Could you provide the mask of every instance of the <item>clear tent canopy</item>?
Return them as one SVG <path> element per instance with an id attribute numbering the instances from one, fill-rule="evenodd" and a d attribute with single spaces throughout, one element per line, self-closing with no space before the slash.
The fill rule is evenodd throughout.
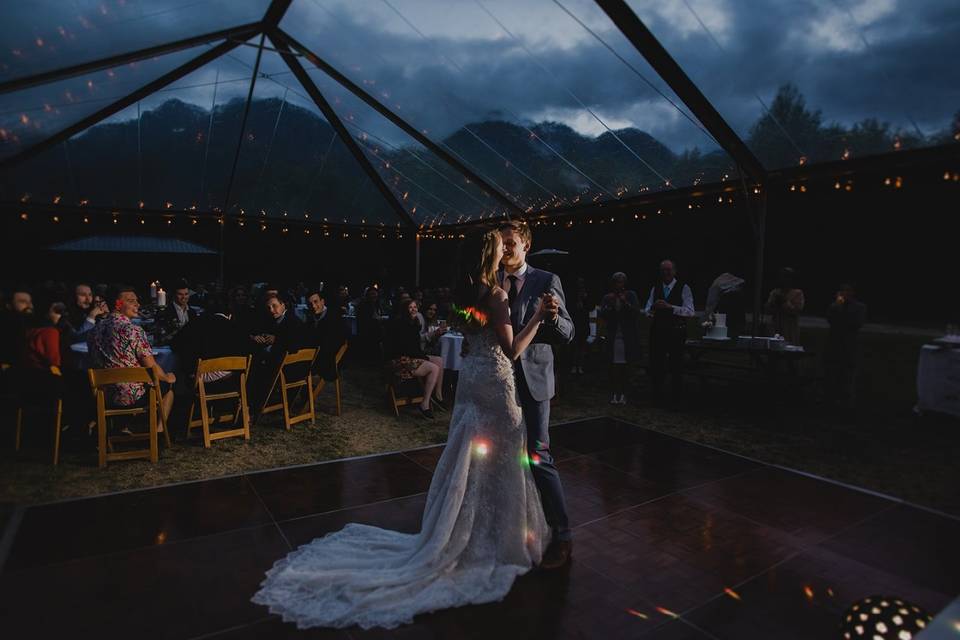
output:
<path id="1" fill-rule="evenodd" d="M 7 9 L 0 33 L 0 200 L 125 210 L 211 213 L 241 218 L 285 218 L 352 225 L 441 226 L 507 216 L 544 215 L 728 180 L 744 173 L 757 182 L 774 169 L 951 143 L 958 134 L 960 111 L 960 8 L 950 0 L 777 0 L 758 6 L 750 0 L 271 0 L 44 0 Z"/>

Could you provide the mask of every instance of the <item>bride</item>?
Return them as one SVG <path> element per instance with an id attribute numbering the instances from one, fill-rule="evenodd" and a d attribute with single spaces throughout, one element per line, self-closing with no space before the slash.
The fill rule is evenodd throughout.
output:
<path id="1" fill-rule="evenodd" d="M 487 325 L 470 338 L 470 351 L 462 367 L 446 446 L 430 484 L 419 534 L 408 534 L 354 523 L 305 545 L 276 562 L 252 600 L 300 627 L 392 627 L 411 622 L 415 615 L 446 608 L 497 601 L 505 598 L 515 579 L 539 563 L 551 536 L 528 463 L 523 417 L 517 401 L 512 363 L 530 344 L 544 315 L 542 305 L 516 336 L 511 325 L 507 293 L 498 286 L 497 269 L 504 252 L 500 232 L 490 231 L 483 238 L 477 307 L 488 315 Z"/>

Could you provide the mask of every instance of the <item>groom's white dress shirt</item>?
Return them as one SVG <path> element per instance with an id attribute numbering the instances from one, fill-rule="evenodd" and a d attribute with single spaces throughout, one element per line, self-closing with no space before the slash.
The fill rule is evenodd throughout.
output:
<path id="1" fill-rule="evenodd" d="M 510 272 L 504 269 L 503 281 L 501 285 L 505 291 L 509 294 L 512 281 L 508 278 L 513 275 L 516 279 L 517 294 L 519 294 L 522 290 L 525 279 L 528 270 L 528 266 L 525 262 L 520 268 L 513 272 Z"/>

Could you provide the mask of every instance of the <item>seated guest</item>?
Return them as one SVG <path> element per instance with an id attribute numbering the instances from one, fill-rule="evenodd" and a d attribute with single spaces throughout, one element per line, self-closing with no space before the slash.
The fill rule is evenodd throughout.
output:
<path id="1" fill-rule="evenodd" d="M 186 282 L 180 281 L 174 290 L 172 303 L 159 312 L 157 319 L 161 324 L 165 333 L 169 335 L 174 335 L 188 323 L 196 318 L 196 313 L 189 307 L 190 294 L 190 290 Z"/>
<path id="2" fill-rule="evenodd" d="M 304 326 L 293 312 L 288 310 L 288 305 L 276 294 L 269 294 L 265 301 L 265 307 L 271 318 L 271 325 L 260 328 L 260 333 L 249 336 L 255 350 L 250 384 L 251 410 L 258 415 L 270 391 L 280 365 L 286 353 L 296 351 L 302 347 Z"/>
<path id="3" fill-rule="evenodd" d="M 349 289 L 346 285 L 342 284 L 338 286 L 335 302 L 336 306 L 339 307 L 341 316 L 345 316 L 349 314 L 351 300 L 349 292 Z"/>
<path id="4" fill-rule="evenodd" d="M 176 336 L 170 346 L 177 355 L 183 384 L 177 394 L 193 399 L 196 386 L 195 374 L 198 360 L 235 356 L 247 357 L 251 352 L 251 344 L 245 331 L 232 317 L 227 295 L 212 293 L 207 296 L 205 303 L 205 313 L 187 324 Z M 203 374 L 206 393 L 217 393 L 237 390 L 236 377 L 232 371 L 213 371 Z M 190 403 L 184 403 L 176 414 L 184 419 L 176 421 L 185 426 Z M 185 437 L 185 431 L 181 430 L 178 435 Z"/>
<path id="5" fill-rule="evenodd" d="M 314 372 L 325 380 L 332 381 L 336 379 L 336 365 L 335 360 L 337 352 L 346 340 L 346 335 L 342 324 L 334 309 L 326 305 L 324 294 L 319 290 L 313 290 L 307 297 L 309 308 L 306 321 L 305 340 L 306 345 L 319 349 Z"/>
<path id="6" fill-rule="evenodd" d="M 24 334 L 25 340 L 21 354 L 20 364 L 26 369 L 48 370 L 52 367 L 62 367 L 62 336 L 59 328 L 64 310 L 64 303 L 56 302 L 40 303 L 41 313 L 30 313 Z"/>
<path id="7" fill-rule="evenodd" d="M 0 362 L 7 364 L 13 364 L 19 361 L 28 321 L 33 313 L 33 302 L 32 295 L 26 287 L 21 286 L 13 289 L 8 297 L 8 301 L 0 317 Z"/>
<path id="8" fill-rule="evenodd" d="M 392 374 L 403 380 L 418 378 L 422 380 L 424 385 L 423 400 L 419 407 L 422 416 L 427 419 L 433 419 L 433 414 L 430 408 L 432 395 L 439 389 L 443 370 L 441 366 L 429 359 L 421 350 L 421 327 L 417 318 L 418 312 L 416 303 L 412 301 L 397 309 L 394 317 L 389 324 L 385 344 L 385 352 Z"/>
<path id="9" fill-rule="evenodd" d="M 113 302 L 113 311 L 86 334 L 90 360 L 92 368 L 118 368 L 141 367 L 153 369 L 161 382 L 171 385 L 177 381 L 175 375 L 164 371 L 154 358 L 152 350 L 143 328 L 131 321 L 138 316 L 140 304 L 135 289 L 129 286 L 120 286 L 110 297 Z M 107 388 L 107 399 L 110 404 L 121 407 L 137 406 L 148 401 L 145 385 L 141 383 L 120 383 Z M 173 402 L 173 390 L 169 388 L 161 389 L 163 418 L 168 418 Z"/>
<path id="10" fill-rule="evenodd" d="M 95 305 L 92 287 L 86 283 L 78 283 L 74 289 L 74 300 L 67 315 L 72 330 L 71 343 L 84 341 L 86 333 L 93 328 L 98 320 L 109 313 L 108 307 L 101 299 Z"/>
<path id="11" fill-rule="evenodd" d="M 422 328 L 421 337 L 422 349 L 427 355 L 440 356 L 440 349 L 439 338 L 448 331 L 445 321 L 439 319 L 438 312 L 438 305 L 434 302 L 426 304 L 421 316 L 421 324 Z"/>
<path id="12" fill-rule="evenodd" d="M 229 312 L 233 321 L 243 328 L 248 335 L 254 332 L 256 321 L 256 311 L 252 306 L 248 290 L 245 286 L 237 285 L 230 290 L 229 299 Z"/>

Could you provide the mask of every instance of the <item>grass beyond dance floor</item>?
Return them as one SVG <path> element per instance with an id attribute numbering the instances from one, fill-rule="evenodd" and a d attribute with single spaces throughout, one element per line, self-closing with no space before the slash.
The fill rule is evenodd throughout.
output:
<path id="1" fill-rule="evenodd" d="M 960 515 L 960 469 L 954 464 L 960 454 L 960 427 L 955 420 L 914 417 L 911 413 L 916 354 L 923 339 L 900 336 L 866 335 L 864 372 L 860 387 L 862 410 L 855 419 L 838 419 L 816 402 L 816 392 L 810 390 L 774 400 L 764 392 L 739 383 L 712 382 L 704 389 L 694 380 L 689 380 L 681 409 L 654 408 L 647 399 L 646 378 L 639 369 L 634 377 L 628 406 L 609 406 L 605 372 L 595 355 L 584 376 L 560 375 L 560 393 L 552 409 L 553 423 L 606 415 L 615 416 L 653 430 L 873 490 Z M 58 468 L 49 465 L 49 442 L 42 416 L 30 421 L 26 429 L 44 428 L 26 440 L 26 450 L 13 455 L 12 419 L 2 422 L 0 461 L 0 502 L 25 504 L 216 477 L 256 470 L 421 447 L 445 442 L 450 414 L 438 411 L 436 421 L 425 421 L 407 407 L 397 419 L 390 411 L 378 373 L 351 362 L 344 371 L 344 415 L 333 416 L 334 402 L 329 387 L 319 398 L 316 425 L 301 424 L 286 433 L 277 414 L 253 427 L 249 444 L 237 438 L 217 442 L 207 451 L 196 441 L 164 451 L 157 465 L 142 461 L 112 463 L 104 470 L 97 469 L 95 451 L 65 451 Z"/>

